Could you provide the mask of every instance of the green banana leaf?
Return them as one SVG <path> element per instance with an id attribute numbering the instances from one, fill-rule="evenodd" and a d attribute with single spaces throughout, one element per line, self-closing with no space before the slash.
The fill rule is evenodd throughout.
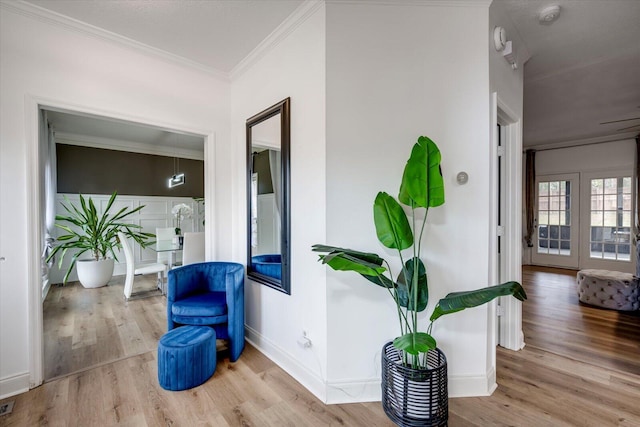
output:
<path id="1" fill-rule="evenodd" d="M 407 206 L 424 208 L 440 206 L 444 203 L 444 182 L 440 168 L 441 156 L 440 152 L 436 144 L 432 140 L 424 136 L 420 136 L 413 148 L 409 159 L 405 167 L 398 197 L 399 201 Z"/>
<path id="2" fill-rule="evenodd" d="M 386 247 L 392 249 L 404 250 L 412 246 L 414 241 L 412 230 L 406 215 L 401 205 L 395 199 L 385 192 L 379 192 L 374 202 L 374 220 L 377 236 L 380 242 Z"/>
<path id="3" fill-rule="evenodd" d="M 420 353 L 425 353 L 436 348 L 437 344 L 436 340 L 432 336 L 427 333 L 421 332 L 414 333 L 408 333 L 400 337 L 396 338 L 393 342 L 394 347 L 401 351 L 405 351 L 410 354 L 417 355 Z"/>
<path id="4" fill-rule="evenodd" d="M 428 280 L 426 272 L 426 268 L 420 258 L 414 257 L 405 262 L 405 267 L 402 272 L 398 275 L 397 282 L 399 286 L 399 289 L 406 288 L 407 297 L 407 301 L 404 301 L 403 298 L 399 298 L 400 305 L 413 311 L 421 312 L 426 309 L 428 302 Z M 417 289 L 414 295 L 413 283 L 414 261 L 418 264 L 418 268 Z"/>
<path id="5" fill-rule="evenodd" d="M 503 296 L 511 295 L 521 301 L 527 300 L 527 296 L 523 288 L 518 282 L 512 281 L 501 284 L 475 290 L 450 293 L 439 301 L 434 310 L 430 318 L 431 322 L 444 315 L 453 313 L 484 304 L 498 297 Z"/>
<path id="6" fill-rule="evenodd" d="M 312 250 L 316 252 L 328 252 L 327 255 L 320 255 L 319 257 L 323 264 L 326 264 L 335 270 L 340 271 L 353 271 L 366 276 L 377 276 L 385 272 L 386 268 L 381 266 L 384 260 L 377 255 L 372 253 L 366 253 L 344 248 L 322 245 L 313 245 Z"/>

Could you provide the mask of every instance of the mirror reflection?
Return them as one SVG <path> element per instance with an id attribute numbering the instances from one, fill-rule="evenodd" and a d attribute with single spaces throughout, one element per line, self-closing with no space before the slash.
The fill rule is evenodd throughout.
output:
<path id="1" fill-rule="evenodd" d="M 247 121 L 248 184 L 247 188 L 248 196 L 248 240 L 247 244 L 248 256 L 248 275 L 251 279 L 290 294 L 288 262 L 289 258 L 288 248 L 289 218 L 288 189 L 288 163 L 289 133 L 288 98 L 253 117 Z"/>

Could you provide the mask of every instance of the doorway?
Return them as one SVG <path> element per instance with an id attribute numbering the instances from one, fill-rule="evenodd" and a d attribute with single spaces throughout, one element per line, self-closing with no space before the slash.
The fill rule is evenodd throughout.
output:
<path id="1" fill-rule="evenodd" d="M 26 101 L 27 105 L 27 122 L 29 147 L 28 154 L 28 185 L 31 190 L 28 197 L 29 227 L 28 246 L 29 258 L 28 272 L 29 292 L 29 375 L 30 389 L 39 385 L 44 381 L 44 343 L 43 318 L 42 259 L 44 240 L 40 225 L 44 223 L 44 170 L 41 166 L 44 151 L 40 145 L 39 131 L 40 111 L 44 109 L 69 113 L 87 117 L 102 118 L 116 122 L 156 128 L 164 131 L 195 135 L 204 140 L 204 161 L 214 163 L 214 132 L 170 124 L 158 119 L 135 117 L 88 107 L 82 107 L 54 101 L 28 97 Z M 204 175 L 205 187 L 204 191 L 205 197 L 213 201 L 215 196 L 213 181 L 213 168 L 205 168 Z M 213 257 L 212 243 L 215 241 L 213 227 L 207 227 L 207 242 L 206 249 L 207 257 Z M 204 218 L 206 223 L 214 225 L 212 208 L 210 203 L 205 206 Z"/>
<path id="2" fill-rule="evenodd" d="M 522 241 L 521 237 L 522 223 L 521 209 L 522 205 L 522 128 L 520 117 L 494 93 L 492 97 L 492 109 L 495 113 L 493 125 L 494 133 L 492 140 L 493 151 L 492 185 L 494 197 L 492 203 L 492 227 L 495 231 L 492 238 L 494 250 L 491 258 L 491 283 L 502 283 L 508 281 L 521 282 L 522 272 Z M 524 345 L 524 337 L 522 331 L 522 303 L 511 297 L 500 297 L 497 303 L 496 311 L 497 319 L 496 324 L 490 322 L 490 327 L 495 329 L 496 338 L 493 346 L 498 345 L 513 350 L 520 350 Z"/>

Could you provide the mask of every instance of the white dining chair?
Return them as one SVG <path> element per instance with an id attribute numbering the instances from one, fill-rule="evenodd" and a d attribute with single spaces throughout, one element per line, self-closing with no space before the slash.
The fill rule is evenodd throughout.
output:
<path id="1" fill-rule="evenodd" d="M 182 265 L 185 265 L 197 263 L 205 261 L 205 239 L 204 232 L 185 232 L 184 235 L 183 251 L 182 256 Z"/>
<path id="2" fill-rule="evenodd" d="M 136 267 L 133 252 L 126 236 L 120 231 L 118 235 L 125 256 L 126 264 L 126 275 L 124 289 L 124 296 L 126 301 L 132 296 L 132 292 L 134 281 L 134 276 L 136 275 L 157 274 L 158 278 L 157 281 L 158 287 L 164 295 L 165 291 L 164 286 L 164 277 L 167 269 L 167 265 L 160 263 L 147 264 Z"/>

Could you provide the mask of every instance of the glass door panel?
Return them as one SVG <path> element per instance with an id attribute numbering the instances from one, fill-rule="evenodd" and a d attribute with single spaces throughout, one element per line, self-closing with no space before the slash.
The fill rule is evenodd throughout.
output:
<path id="1" fill-rule="evenodd" d="M 593 259 L 623 261 L 629 262 L 631 258 L 631 177 L 619 177 L 615 178 L 596 178 L 590 180 L 590 245 L 589 258 Z"/>

